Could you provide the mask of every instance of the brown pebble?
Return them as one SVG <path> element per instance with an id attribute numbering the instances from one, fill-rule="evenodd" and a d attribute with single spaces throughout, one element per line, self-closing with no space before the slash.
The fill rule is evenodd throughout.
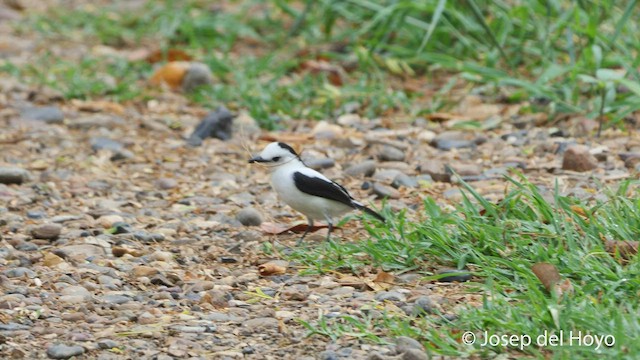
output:
<path id="1" fill-rule="evenodd" d="M 588 147 L 581 145 L 573 145 L 568 147 L 564 154 L 562 165 L 562 168 L 565 170 L 581 172 L 589 171 L 595 169 L 598 165 L 598 161 L 593 155 L 589 153 Z"/>
<path id="2" fill-rule="evenodd" d="M 62 226 L 58 224 L 42 224 L 32 230 L 32 234 L 34 238 L 39 239 L 51 240 L 55 239 L 61 234 Z"/>

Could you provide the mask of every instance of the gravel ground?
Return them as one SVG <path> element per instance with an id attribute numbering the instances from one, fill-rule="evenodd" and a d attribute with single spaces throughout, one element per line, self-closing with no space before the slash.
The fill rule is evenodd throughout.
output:
<path id="1" fill-rule="evenodd" d="M 274 138 L 298 147 L 309 164 L 342 183 L 358 199 L 378 205 L 383 196 L 392 210 L 406 209 L 409 220 L 424 221 L 420 209 L 423 197 L 432 196 L 444 209 L 451 209 L 461 198 L 457 174 L 489 199 L 497 200 L 504 194 L 510 169 L 518 169 L 550 196 L 557 181 L 561 192 L 584 198 L 600 197 L 601 185 L 636 176 L 640 162 L 640 138 L 609 129 L 600 140 L 583 136 L 597 126 L 592 120 L 577 118 L 552 128 L 539 126 L 539 116 L 516 116 L 519 105 L 489 103 L 480 95 L 468 95 L 448 117 L 415 118 L 407 122 L 363 118 L 347 111 L 328 122 L 297 122 L 293 132 L 262 133 L 252 118 L 242 112 L 234 121 L 234 134 L 230 140 L 206 139 L 199 148 L 187 145 L 188 136 L 209 111 L 192 105 L 178 94 L 166 93 L 143 104 L 117 104 L 106 101 L 64 101 L 52 90 L 31 87 L 8 75 L 0 74 L 0 341 L 0 355 L 7 358 L 190 359 L 427 359 L 421 345 L 408 338 L 387 339 L 389 345 L 376 345 L 353 338 L 330 339 L 311 336 L 297 319 L 312 322 L 321 314 L 359 314 L 375 303 L 391 303 L 402 309 L 437 307 L 454 317 L 457 308 L 472 303 L 459 282 L 421 282 L 417 273 L 403 274 L 394 286 L 380 292 L 346 283 L 337 274 L 305 275 L 278 256 L 265 256 L 261 247 L 265 243 L 293 246 L 299 235 L 288 232 L 274 236 L 274 227 L 305 223 L 301 216 L 277 201 L 269 187 L 267 170 L 247 164 L 247 159 Z M 22 62 L 30 48 L 43 45 L 35 39 L 26 38 L 0 50 L 3 56 Z M 337 241 L 356 241 L 367 237 L 359 221 L 350 221 L 337 234 Z M 268 263 L 289 266 L 283 275 L 261 276 L 259 266 Z M 456 130 L 468 118 L 482 119 L 487 129 L 471 131 Z M 322 230 L 309 237 L 308 247 L 323 237 Z M 11 27 L 2 24 L 0 34 L 15 37 Z M 257 296 L 258 288 L 268 297 Z"/>

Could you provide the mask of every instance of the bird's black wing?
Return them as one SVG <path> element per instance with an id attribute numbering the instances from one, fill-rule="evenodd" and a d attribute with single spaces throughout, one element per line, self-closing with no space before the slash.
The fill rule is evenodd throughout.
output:
<path id="1" fill-rule="evenodd" d="M 307 175 L 298 171 L 293 174 L 295 186 L 301 191 L 307 194 L 333 200 L 344 204 L 353 208 L 356 208 L 352 198 L 342 186 L 334 182 L 321 178 Z"/>

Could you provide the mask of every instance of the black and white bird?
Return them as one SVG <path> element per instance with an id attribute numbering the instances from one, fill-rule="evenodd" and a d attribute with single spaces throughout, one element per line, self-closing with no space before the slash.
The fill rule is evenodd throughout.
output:
<path id="1" fill-rule="evenodd" d="M 385 221 L 384 217 L 354 199 L 345 188 L 316 171 L 306 166 L 292 147 L 282 142 L 272 142 L 257 156 L 250 159 L 248 163 L 263 163 L 271 169 L 271 184 L 278 194 L 279 198 L 293 208 L 306 216 L 308 221 L 308 227 L 298 242 L 298 245 L 312 228 L 315 220 L 326 220 L 328 224 L 328 231 L 327 240 L 329 240 L 333 226 L 332 219 L 355 209 L 361 210 L 383 222 Z"/>

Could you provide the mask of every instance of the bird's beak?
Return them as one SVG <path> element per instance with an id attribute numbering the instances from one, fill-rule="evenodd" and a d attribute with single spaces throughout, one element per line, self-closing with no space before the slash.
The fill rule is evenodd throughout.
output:
<path id="1" fill-rule="evenodd" d="M 260 156 L 256 156 L 252 158 L 247 162 L 252 163 L 261 163 L 268 162 L 268 160 L 264 159 Z"/>

